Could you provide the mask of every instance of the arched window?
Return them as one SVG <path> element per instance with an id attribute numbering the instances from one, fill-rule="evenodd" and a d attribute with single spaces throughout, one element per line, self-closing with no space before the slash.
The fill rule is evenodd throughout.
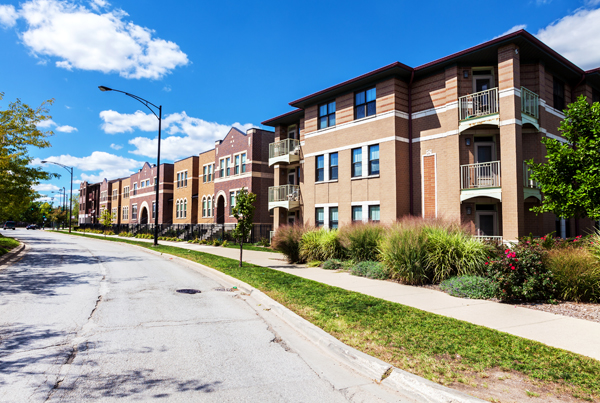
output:
<path id="1" fill-rule="evenodd" d="M 207 208 L 206 210 L 207 205 L 207 201 L 206 197 L 204 197 L 202 203 L 202 217 L 206 217 L 207 215 Z"/>
<path id="2" fill-rule="evenodd" d="M 211 209 L 212 201 L 210 196 L 209 196 L 207 201 L 208 205 L 207 211 L 209 218 L 211 215 L 211 211 L 212 211 Z"/>
<path id="3" fill-rule="evenodd" d="M 186 218 L 187 216 L 187 199 L 184 199 L 183 204 L 183 218 Z"/>
<path id="4" fill-rule="evenodd" d="M 180 216 L 180 203 L 178 199 L 176 202 L 176 218 L 179 218 Z"/>

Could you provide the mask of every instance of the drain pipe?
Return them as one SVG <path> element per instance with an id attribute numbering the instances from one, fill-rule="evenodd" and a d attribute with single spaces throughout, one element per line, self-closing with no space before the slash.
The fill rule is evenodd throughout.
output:
<path id="1" fill-rule="evenodd" d="M 411 77 L 408 86 L 408 126 L 409 148 L 409 185 L 410 199 L 409 197 L 410 205 L 410 216 L 414 215 L 414 196 L 413 191 L 414 191 L 413 168 L 413 135 L 412 112 L 412 86 L 414 78 L 414 68 L 411 73 Z"/>

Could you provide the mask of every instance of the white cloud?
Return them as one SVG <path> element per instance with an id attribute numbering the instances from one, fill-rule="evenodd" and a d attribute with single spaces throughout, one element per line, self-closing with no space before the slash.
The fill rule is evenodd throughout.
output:
<path id="1" fill-rule="evenodd" d="M 494 39 L 523 29 L 526 29 L 527 25 L 525 24 L 519 24 L 521 25 L 516 25 L 510 28 L 510 29 L 495 37 L 494 38 Z"/>
<path id="2" fill-rule="evenodd" d="M 587 7 L 594 7 L 600 5 L 600 0 L 587 0 L 584 2 Z"/>
<path id="3" fill-rule="evenodd" d="M 59 163 L 71 167 L 73 167 L 85 172 L 93 172 L 98 171 L 100 172 L 91 174 L 81 173 L 81 179 L 95 182 L 99 182 L 105 178 L 112 179 L 129 176 L 136 170 L 140 168 L 143 164 L 142 162 L 108 153 L 99 151 L 95 151 L 90 156 L 84 157 L 75 157 L 70 155 L 52 156 L 44 159 L 46 160 Z M 37 158 L 32 161 L 31 165 L 37 165 L 41 164 L 41 160 Z"/>
<path id="4" fill-rule="evenodd" d="M 115 150 L 119 150 L 123 148 L 123 145 L 119 145 L 119 144 L 112 143 L 110 146 L 111 148 Z"/>
<path id="5" fill-rule="evenodd" d="M 60 126 L 56 127 L 55 131 L 61 132 L 70 133 L 74 131 L 78 131 L 78 129 L 74 127 L 67 125 L 63 125 L 65 126 Z"/>
<path id="6" fill-rule="evenodd" d="M 58 59 L 55 63 L 57 67 L 69 70 L 76 69 L 99 71 L 106 73 L 116 73 L 125 78 L 142 78 L 159 79 L 175 68 L 189 63 L 187 55 L 181 51 L 176 43 L 153 37 L 154 31 L 125 20 L 127 13 L 119 9 L 105 10 L 110 4 L 103 0 L 93 0 L 90 4 L 91 9 L 80 4 L 69 1 L 51 0 L 30 0 L 23 3 L 17 14 L 27 22 L 27 29 L 19 34 L 22 40 L 36 57 L 54 57 Z M 15 17 L 10 12 L 12 6 L 5 6 L 0 13 L 0 21 L 5 25 L 14 25 Z"/>
<path id="7" fill-rule="evenodd" d="M 168 86 L 163 87 L 163 91 L 167 92 L 171 92 L 172 90 L 172 89 L 170 85 L 166 85 Z"/>
<path id="8" fill-rule="evenodd" d="M 47 129 L 49 128 L 57 125 L 53 120 L 49 119 L 42 121 L 37 124 L 36 127 L 40 129 Z"/>
<path id="9" fill-rule="evenodd" d="M 15 9 L 14 5 L 0 5 L 0 25 L 9 28 L 15 25 L 18 18 L 18 14 Z"/>
<path id="10" fill-rule="evenodd" d="M 564 17 L 554 22 L 545 28 L 541 29 L 536 36 L 549 46 L 583 69 L 592 69 L 600 66 L 600 9 L 582 9 L 577 10 L 572 14 Z M 596 0 L 589 3 L 599 4 L 600 0 Z"/>
<path id="11" fill-rule="evenodd" d="M 223 139 L 232 126 L 244 131 L 256 126 L 252 124 L 245 124 L 235 123 L 231 126 L 212 122 L 208 122 L 201 119 L 188 116 L 185 111 L 168 115 L 162 120 L 163 135 L 161 147 L 161 156 L 168 160 L 174 160 L 204 151 L 213 148 L 215 140 Z M 103 121 L 102 128 L 106 133 L 111 134 L 131 132 L 138 130 L 157 133 L 158 127 L 158 121 L 154 115 L 137 110 L 134 114 L 121 114 L 115 111 L 109 110 L 100 112 L 100 116 Z M 137 137 L 128 141 L 137 148 L 130 153 L 149 157 L 155 157 L 157 148 L 157 138 Z"/>
<path id="12" fill-rule="evenodd" d="M 34 190 L 40 192 L 54 191 L 58 191 L 60 188 L 52 184 L 40 184 L 38 185 L 33 186 L 33 187 Z"/>

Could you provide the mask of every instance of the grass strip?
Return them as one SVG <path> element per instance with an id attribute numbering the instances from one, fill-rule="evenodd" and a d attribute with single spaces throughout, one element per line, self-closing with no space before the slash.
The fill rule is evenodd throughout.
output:
<path id="1" fill-rule="evenodd" d="M 277 253 L 281 253 L 278 251 L 274 250 L 267 247 L 256 246 L 251 244 L 244 243 L 243 246 L 243 250 L 248 250 L 264 252 Z M 239 245 L 237 244 L 229 244 L 225 247 L 239 250 Z"/>
<path id="2" fill-rule="evenodd" d="M 12 249 L 18 246 L 19 246 L 19 242 L 12 238 L 8 237 L 4 237 L 4 236 L 0 234 L 0 256 L 1 256 L 7 253 Z"/>
<path id="3" fill-rule="evenodd" d="M 494 369 L 519 372 L 545 384 L 551 383 L 561 391 L 570 393 L 576 397 L 591 400 L 600 397 L 600 361 L 509 334 L 358 293 L 327 285 L 268 268 L 247 264 L 239 269 L 237 260 L 171 246 L 154 247 L 146 243 L 119 239 L 106 239 L 137 245 L 160 252 L 175 255 L 213 268 L 247 283 L 263 292 L 348 345 L 385 361 L 395 366 L 431 380 L 446 385 Z"/>

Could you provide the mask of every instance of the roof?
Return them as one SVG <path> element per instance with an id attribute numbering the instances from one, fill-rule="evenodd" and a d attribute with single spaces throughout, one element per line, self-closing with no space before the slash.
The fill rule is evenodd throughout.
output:
<path id="1" fill-rule="evenodd" d="M 600 86 L 600 67 L 586 72 L 551 48 L 526 30 L 519 30 L 455 53 L 413 68 L 399 62 L 396 62 L 306 96 L 288 103 L 298 109 L 262 122 L 263 125 L 274 126 L 287 123 L 293 117 L 299 119 L 302 111 L 307 105 L 323 102 L 336 96 L 380 81 L 392 77 L 397 77 L 405 81 L 409 81 L 412 75 L 418 79 L 434 73 L 447 66 L 459 64 L 470 65 L 485 65 L 489 59 L 489 65 L 497 64 L 498 48 L 512 42 L 519 46 L 521 63 L 526 64 L 539 62 L 540 60 L 562 79 L 575 84 L 585 75 L 598 75 L 598 81 Z"/>
<path id="2" fill-rule="evenodd" d="M 291 111 L 270 119 L 262 122 L 263 125 L 268 126 L 274 127 L 281 124 L 288 124 L 293 123 L 299 120 L 304 115 L 304 110 L 300 109 L 296 109 Z"/>

